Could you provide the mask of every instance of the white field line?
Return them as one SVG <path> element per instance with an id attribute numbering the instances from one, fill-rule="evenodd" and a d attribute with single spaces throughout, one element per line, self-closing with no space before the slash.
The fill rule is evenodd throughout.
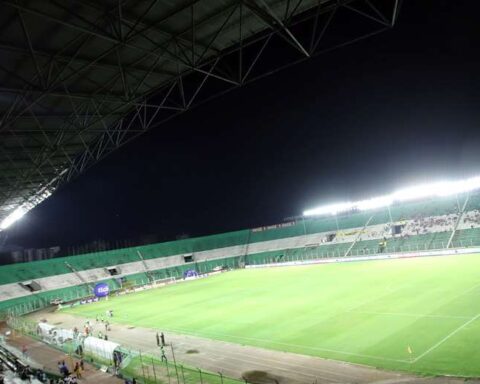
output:
<path id="1" fill-rule="evenodd" d="M 462 329 L 480 317 L 480 313 L 474 317 L 470 319 L 465 323 L 461 325 L 457 328 L 448 334 L 442 339 L 438 342 L 411 361 L 411 363 L 415 363 L 442 344 Z M 451 301 L 463 296 L 468 293 L 480 287 L 480 284 L 477 284 L 454 296 L 453 300 L 452 298 L 447 301 Z"/>
<path id="2" fill-rule="evenodd" d="M 338 350 L 316 347 L 310 347 L 293 344 L 272 341 L 265 339 L 232 335 L 212 332 L 206 332 L 198 333 L 189 331 L 191 330 L 177 329 L 170 329 L 169 331 L 181 334 L 189 334 L 193 336 L 208 338 L 208 335 L 223 337 L 227 337 L 242 340 L 250 340 L 296 348 L 303 349 L 315 350 L 340 354 L 374 359 L 378 360 L 399 362 L 406 363 L 414 363 L 444 342 L 465 326 L 477 319 L 480 315 L 479 313 L 478 315 L 471 319 L 447 336 L 442 340 L 413 360 L 388 358 L 380 356 L 376 356 Z M 345 312 L 345 313 L 352 312 L 357 308 L 380 299 L 398 291 L 404 287 L 400 286 L 379 296 L 372 298 L 360 303 Z M 477 284 L 464 291 L 454 297 L 453 300 L 466 294 L 480 287 L 480 284 Z"/>
<path id="3" fill-rule="evenodd" d="M 324 348 L 303 346 L 301 345 L 278 342 L 270 340 L 258 338 L 248 337 L 212 332 L 206 332 L 198 333 L 185 329 L 164 329 L 171 332 L 205 338 L 209 339 L 209 335 L 223 337 L 227 337 L 240 340 L 250 340 L 296 348 L 314 350 L 341 354 L 345 355 L 369 358 L 379 360 L 406 363 L 414 363 L 436 348 L 466 326 L 478 318 L 480 314 L 479 314 L 469 320 L 430 348 L 414 359 L 396 359 L 350 352 Z M 399 286 L 391 290 L 380 295 L 367 300 L 343 312 L 344 313 L 353 312 L 358 308 L 387 296 L 400 290 L 404 286 Z M 480 287 L 480 282 L 448 300 L 449 301 L 454 300 Z M 128 316 L 115 316 L 118 318 L 127 320 Z M 78 314 L 82 317 L 86 316 Z"/>
<path id="4" fill-rule="evenodd" d="M 402 290 L 403 286 L 399 286 L 395 288 L 378 296 L 374 297 L 362 302 L 357 305 L 352 307 L 345 311 L 346 312 L 361 312 L 356 310 L 365 305 L 366 305 L 383 298 L 389 295 L 398 292 L 401 288 Z M 478 288 L 480 288 L 480 283 L 475 284 L 475 285 L 456 295 L 452 298 L 448 299 L 448 301 L 451 301 L 456 299 Z M 470 319 L 470 317 L 464 317 L 465 319 Z M 459 317 L 459 318 L 463 318 L 463 317 Z"/>
<path id="5" fill-rule="evenodd" d="M 393 312 L 384 312 L 364 311 L 350 311 L 354 313 L 367 314 L 391 316 L 417 317 L 419 318 L 424 317 L 430 318 L 449 319 L 471 319 L 471 317 L 463 316 L 438 315 L 430 314 L 415 314 L 411 313 Z"/>
<path id="6" fill-rule="evenodd" d="M 476 320 L 480 317 L 480 313 L 474 317 L 469 320 L 451 332 L 446 336 L 427 350 L 412 360 L 412 364 L 416 362 L 422 358 L 442 344 L 461 330 Z"/>
<path id="7" fill-rule="evenodd" d="M 187 329 L 175 328 L 177 329 L 165 329 L 166 331 L 209 339 L 209 335 L 214 337 L 216 336 L 221 338 L 225 337 L 240 340 L 246 340 L 258 341 L 264 343 L 296 348 L 327 352 L 341 354 L 349 356 L 354 356 L 373 359 L 377 360 L 398 362 L 405 363 L 410 363 L 412 360 L 400 359 L 396 359 L 384 357 L 351 352 L 317 347 L 311 347 L 294 344 L 273 341 L 266 339 L 234 335 L 207 331 L 198 333 Z M 348 310 L 338 313 L 337 315 L 350 312 L 360 307 L 385 297 L 398 291 L 403 288 L 403 286 L 399 286 L 390 290 L 378 296 L 373 297 L 360 303 L 357 305 L 352 307 Z M 128 316 L 115 315 L 118 318 L 128 320 Z M 228 343 L 228 341 L 220 340 L 219 341 Z"/>
<path id="8" fill-rule="evenodd" d="M 455 296 L 451 299 L 447 300 L 449 301 L 454 300 L 476 289 L 480 287 L 480 283 L 469 288 Z"/>

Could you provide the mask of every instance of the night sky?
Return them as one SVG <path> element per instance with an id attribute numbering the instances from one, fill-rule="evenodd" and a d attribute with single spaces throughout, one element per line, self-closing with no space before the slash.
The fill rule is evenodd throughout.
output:
<path id="1" fill-rule="evenodd" d="M 405 0 L 395 29 L 295 66 L 203 105 L 153 130 L 124 147 L 58 191 L 9 230 L 5 245 L 28 247 L 65 246 L 79 245 L 98 239 L 112 240 L 137 239 L 150 235 L 159 240 L 174 239 L 178 234 L 201 235 L 276 223 L 319 204 L 366 198 L 391 191 L 407 184 L 441 178 L 460 178 L 480 174 L 480 33 L 478 18 L 479 6 L 475 0 L 433 1 Z"/>

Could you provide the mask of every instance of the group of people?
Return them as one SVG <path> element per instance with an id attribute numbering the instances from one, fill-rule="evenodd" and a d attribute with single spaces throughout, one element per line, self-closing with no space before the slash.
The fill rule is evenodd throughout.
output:
<path id="1" fill-rule="evenodd" d="M 458 219 L 458 214 L 447 214 L 449 215 L 435 216 L 426 216 L 417 215 L 413 220 L 409 222 L 405 228 L 405 232 L 411 235 L 417 235 L 429 233 L 433 230 L 437 232 L 440 231 L 452 231 L 455 224 Z"/>
<path id="2" fill-rule="evenodd" d="M 75 379 L 80 379 L 82 376 L 82 372 L 85 370 L 83 358 L 78 361 L 76 361 L 73 370 L 73 374 L 75 375 L 72 375 L 68 368 L 68 367 L 64 360 L 58 362 L 58 369 L 61 376 L 65 379 L 69 378 L 70 381 L 73 378 L 70 376 L 74 376 Z"/>
<path id="3" fill-rule="evenodd" d="M 167 359 L 164 348 L 166 346 L 164 333 L 162 331 L 159 335 L 158 331 L 156 334 L 156 342 L 158 347 L 160 347 L 161 359 L 162 363 L 163 361 L 167 362 Z"/>
<path id="4" fill-rule="evenodd" d="M 63 384 L 76 384 L 78 379 L 81 379 L 84 368 L 84 363 L 82 358 L 81 360 L 76 362 L 72 374 L 69 370 L 64 360 L 58 363 L 58 369 L 63 378 Z M 84 325 L 84 333 L 86 337 L 93 335 L 98 326 L 93 324 L 103 323 L 103 327 L 98 332 L 98 338 L 108 340 L 107 332 L 111 330 L 109 321 L 101 315 L 97 315 L 94 322 L 87 320 Z M 165 352 L 166 342 L 164 332 L 157 332 L 155 336 L 157 345 L 160 349 L 161 361 L 167 363 L 167 357 Z M 114 355 L 114 364 L 115 372 L 117 371 L 121 363 L 121 356 Z M 131 380 L 125 380 L 125 384 L 137 384 L 135 377 Z M 106 313 L 106 317 L 113 317 L 113 311 L 109 309 Z M 80 335 L 76 326 L 73 330 L 74 335 Z M 79 354 L 81 357 L 83 354 L 83 350 Z M 104 328 L 105 333 L 101 333 Z"/>
<path id="5" fill-rule="evenodd" d="M 165 337 L 163 332 L 160 333 L 160 335 L 157 331 L 156 336 L 156 341 L 158 347 L 162 346 L 163 348 L 166 344 L 165 343 Z"/>
<path id="6" fill-rule="evenodd" d="M 463 220 L 464 223 L 468 223 L 472 224 L 469 226 L 472 228 L 474 228 L 480 224 L 480 210 L 476 209 L 472 211 L 466 213 Z"/>
<path id="7" fill-rule="evenodd" d="M 32 379 L 36 379 L 43 383 L 48 383 L 53 384 L 53 380 L 48 378 L 47 374 L 42 370 L 38 369 L 34 369 L 27 365 L 20 364 L 16 364 L 15 370 L 13 371 L 10 370 L 10 376 L 13 375 L 17 376 L 20 380 L 25 381 L 32 381 Z M 9 377 L 8 368 L 5 368 L 2 361 L 0 361 L 0 384 L 3 384 L 5 381 L 5 376 L 8 380 Z"/>
<path id="8" fill-rule="evenodd" d="M 99 323 L 99 322 L 104 324 L 104 334 L 101 329 L 97 332 L 97 337 L 101 339 L 108 340 L 107 332 L 111 330 L 109 321 L 105 319 L 101 316 L 97 315 L 95 319 L 95 323 Z M 94 326 L 90 320 L 87 320 L 84 325 L 84 336 L 86 337 L 94 335 Z M 78 337 L 79 333 L 77 327 L 73 327 L 74 338 Z M 113 317 L 113 311 L 109 309 L 106 313 L 107 317 Z"/>
<path id="9" fill-rule="evenodd" d="M 93 324 L 88 320 L 87 320 L 84 325 L 84 336 L 87 337 L 91 335 L 92 335 L 93 331 Z M 78 329 L 75 327 L 73 331 L 74 331 L 74 334 L 78 333 Z"/>

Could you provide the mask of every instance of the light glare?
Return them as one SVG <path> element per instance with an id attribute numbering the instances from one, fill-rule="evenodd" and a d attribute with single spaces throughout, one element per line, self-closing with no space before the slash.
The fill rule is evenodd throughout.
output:
<path id="1" fill-rule="evenodd" d="M 353 203 L 341 203 L 337 204 L 333 204 L 316 208 L 311 210 L 305 211 L 304 214 L 305 216 L 316 215 L 332 214 L 333 215 L 339 212 L 343 212 L 351 209 L 355 206 L 354 205 Z"/>
<path id="2" fill-rule="evenodd" d="M 393 203 L 393 199 L 389 196 L 380 196 L 382 197 L 378 197 L 366 200 L 361 201 L 356 204 L 356 207 L 360 210 L 366 210 L 384 207 L 391 205 Z"/>
<path id="3" fill-rule="evenodd" d="M 19 207 L 15 210 L 1 222 L 0 227 L 1 231 L 7 228 L 11 225 L 16 221 L 20 219 L 27 213 L 27 208 L 26 210 L 23 206 Z"/>
<path id="4" fill-rule="evenodd" d="M 37 205 L 44 201 L 47 197 L 51 196 L 52 192 L 47 188 L 43 188 L 37 195 L 32 197 L 27 201 L 18 207 L 10 214 L 6 218 L 0 222 L 0 231 L 4 230 L 11 226 L 15 222 L 23 217 L 27 213 Z"/>
<path id="5" fill-rule="evenodd" d="M 395 201 L 400 202 L 438 196 L 439 197 L 449 196 L 461 193 L 469 192 L 480 188 L 480 177 L 473 177 L 468 179 L 456 181 L 444 181 L 427 184 L 421 184 L 416 186 L 404 188 L 385 196 L 380 196 L 365 200 L 352 203 L 341 203 L 328 205 L 308 210 L 303 213 L 304 216 L 310 216 L 330 214 L 334 215 L 341 212 L 346 212 L 355 209 L 362 211 L 390 206 Z"/>

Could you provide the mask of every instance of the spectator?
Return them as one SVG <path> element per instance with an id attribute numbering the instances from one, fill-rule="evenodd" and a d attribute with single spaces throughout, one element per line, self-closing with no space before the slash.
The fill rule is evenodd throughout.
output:
<path id="1" fill-rule="evenodd" d="M 79 363 L 78 360 L 75 364 L 74 368 L 74 372 L 78 380 L 79 379 L 81 378 L 81 368 Z"/>
<path id="2" fill-rule="evenodd" d="M 65 361 L 62 361 L 61 366 L 60 373 L 65 377 L 69 376 L 70 373 L 66 364 Z"/>

